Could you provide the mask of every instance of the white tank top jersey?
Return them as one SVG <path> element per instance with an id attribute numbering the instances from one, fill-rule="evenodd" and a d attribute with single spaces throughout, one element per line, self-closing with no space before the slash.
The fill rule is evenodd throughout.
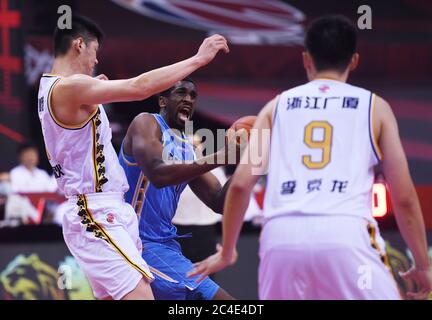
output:
<path id="1" fill-rule="evenodd" d="M 352 215 L 365 218 L 372 221 L 372 189 L 374 178 L 374 167 L 380 160 L 381 155 L 373 135 L 372 117 L 376 96 L 367 90 L 331 79 L 317 79 L 308 83 L 280 93 L 273 115 L 271 144 L 267 190 L 264 203 L 264 218 L 271 218 L 279 215 L 300 214 Z"/>
<path id="2" fill-rule="evenodd" d="M 41 124 L 48 159 L 51 165 L 60 190 L 68 197 L 83 194 L 102 192 L 125 192 L 129 189 L 125 174 L 118 161 L 118 157 L 111 143 L 111 130 L 108 119 L 102 105 L 82 124 L 74 126 L 69 126 L 61 123 L 52 113 L 50 102 L 52 90 L 61 78 L 60 76 L 45 74 L 41 78 L 38 96 L 38 113 Z"/>

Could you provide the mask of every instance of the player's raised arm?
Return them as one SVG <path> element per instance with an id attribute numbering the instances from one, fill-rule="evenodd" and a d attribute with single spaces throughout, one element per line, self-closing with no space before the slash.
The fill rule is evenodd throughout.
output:
<path id="1" fill-rule="evenodd" d="M 374 124 L 375 132 L 379 133 L 379 146 L 382 152 L 383 160 L 383 167 L 386 181 L 389 189 L 393 207 L 398 226 L 403 237 L 412 252 L 416 265 L 403 276 L 412 278 L 418 286 L 418 293 L 408 293 L 408 296 L 418 299 L 425 299 L 432 289 L 432 274 L 430 261 L 428 255 L 426 235 L 424 222 L 420 205 L 410 174 L 406 157 L 400 140 L 397 123 L 394 115 L 388 103 L 378 96 L 375 111 L 376 121 Z"/>
<path id="2" fill-rule="evenodd" d="M 171 65 L 156 69 L 142 74 L 133 78 L 121 80 L 102 80 L 88 76 L 89 75 L 78 74 L 62 78 L 55 89 L 56 100 L 59 105 L 66 103 L 70 106 L 90 105 L 114 102 L 141 100 L 145 99 L 172 86 L 176 82 L 184 78 L 196 70 L 212 61 L 216 54 L 221 50 L 228 54 L 229 50 L 226 39 L 220 35 L 214 35 L 205 39 L 201 45 L 196 55 L 190 58 Z"/>

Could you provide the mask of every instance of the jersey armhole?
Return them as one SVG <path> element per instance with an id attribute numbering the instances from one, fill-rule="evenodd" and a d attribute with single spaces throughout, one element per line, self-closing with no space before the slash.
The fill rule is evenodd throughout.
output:
<path id="1" fill-rule="evenodd" d="M 123 139 L 120 149 L 120 155 L 124 162 L 127 166 L 138 166 L 138 165 L 133 157 L 125 154 L 124 151 L 124 141 Z"/>
<path id="2" fill-rule="evenodd" d="M 279 94 L 277 98 L 275 106 L 273 111 L 272 112 L 271 123 L 271 127 L 273 127 L 273 125 L 276 119 L 278 106 L 279 104 L 280 99 L 282 94 Z"/>
<path id="3" fill-rule="evenodd" d="M 51 100 L 53 91 L 55 87 L 59 82 L 61 80 L 61 76 L 59 78 L 55 80 L 53 84 L 51 86 L 48 93 L 48 97 L 47 101 L 48 111 L 55 124 L 56 124 L 62 128 L 68 130 L 78 130 L 84 128 L 93 118 L 97 113 L 99 109 L 99 104 L 98 106 L 92 114 L 84 121 L 77 125 L 68 125 L 63 123 L 58 119 L 56 117 L 52 109 L 51 104 Z M 49 77 L 54 77 L 54 75 L 53 75 Z"/>
<path id="4" fill-rule="evenodd" d="M 380 149 L 378 144 L 378 140 L 375 132 L 374 131 L 374 113 L 377 99 L 376 94 L 372 93 L 371 94 L 369 104 L 369 110 L 368 114 L 369 116 L 368 123 L 369 121 L 369 135 L 372 148 L 374 154 L 378 162 L 382 162 L 382 153 Z"/>

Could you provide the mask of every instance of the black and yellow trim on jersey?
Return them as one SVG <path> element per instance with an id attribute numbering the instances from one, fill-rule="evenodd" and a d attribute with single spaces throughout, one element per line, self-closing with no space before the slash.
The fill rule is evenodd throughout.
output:
<path id="1" fill-rule="evenodd" d="M 372 148 L 373 151 L 378 161 L 382 161 L 382 153 L 379 147 L 374 130 L 374 124 L 373 126 L 374 120 L 374 113 L 376 101 L 376 95 L 372 93 L 371 93 L 370 97 L 368 114 L 369 118 L 368 122 L 369 124 L 369 135 Z"/>
<path id="2" fill-rule="evenodd" d="M 399 285 L 394 278 L 390 262 L 388 257 L 386 253 L 382 251 L 382 250 L 376 240 L 376 231 L 377 231 L 376 227 L 372 223 L 368 223 L 367 226 L 367 230 L 369 234 L 372 248 L 378 252 L 381 260 L 392 276 L 392 278 L 398 290 L 401 299 L 403 299 L 402 291 Z"/>
<path id="3" fill-rule="evenodd" d="M 57 118 L 56 117 L 51 107 L 51 103 L 52 93 L 55 87 L 59 82 L 61 80 L 61 76 L 52 74 L 44 74 L 43 77 L 60 77 L 54 81 L 49 90 L 47 102 L 48 107 L 48 111 L 55 124 L 57 125 L 64 129 L 69 130 L 78 130 L 84 128 L 92 119 L 97 113 L 99 108 L 95 108 L 97 109 L 84 121 L 77 125 L 68 125 L 63 123 Z"/>
<path id="4" fill-rule="evenodd" d="M 376 228 L 372 223 L 368 223 L 367 228 L 367 230 L 370 236 L 371 244 L 372 248 L 373 248 L 379 253 L 381 261 L 382 261 L 389 270 L 391 270 L 391 268 L 388 257 L 381 249 L 379 245 L 376 240 Z"/>
<path id="5" fill-rule="evenodd" d="M 105 157 L 103 151 L 104 145 L 100 143 L 100 133 L 98 132 L 98 128 L 101 124 L 100 115 L 100 111 L 98 107 L 97 114 L 91 119 L 92 133 L 92 157 L 94 172 L 94 176 L 95 192 L 102 192 L 102 185 L 108 182 L 108 180 L 105 175 L 105 163 L 104 165 Z"/>
<path id="6" fill-rule="evenodd" d="M 88 203 L 87 199 L 85 195 L 79 195 L 78 198 L 77 205 L 79 209 L 78 214 L 81 218 L 81 223 L 86 227 L 86 231 L 93 232 L 94 236 L 105 241 L 115 249 L 125 260 L 128 263 L 134 268 L 140 272 L 143 276 L 149 280 L 153 280 L 153 276 L 148 272 L 132 261 L 121 249 L 116 243 L 109 235 L 105 229 L 95 220 L 91 212 L 88 208 Z"/>

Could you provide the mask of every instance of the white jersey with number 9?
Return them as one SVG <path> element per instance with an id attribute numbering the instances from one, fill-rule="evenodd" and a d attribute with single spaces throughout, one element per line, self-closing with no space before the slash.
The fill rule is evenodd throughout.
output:
<path id="1" fill-rule="evenodd" d="M 374 137 L 372 122 L 373 112 L 376 96 L 368 90 L 330 79 L 317 79 L 306 84 L 281 93 L 273 114 L 272 135 L 267 189 L 264 205 L 264 217 L 269 218 L 280 215 L 295 214 L 331 214 L 353 215 L 372 220 L 372 189 L 374 177 L 374 166 L 380 161 L 380 153 Z"/>

